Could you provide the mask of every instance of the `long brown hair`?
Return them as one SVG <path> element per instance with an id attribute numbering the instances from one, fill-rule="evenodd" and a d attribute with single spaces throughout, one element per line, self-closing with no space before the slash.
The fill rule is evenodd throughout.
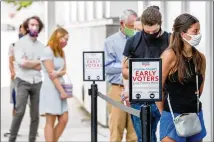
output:
<path id="1" fill-rule="evenodd" d="M 57 28 L 51 36 L 48 42 L 47 46 L 50 46 L 52 49 L 55 57 L 60 56 L 60 57 L 64 57 L 64 53 L 61 47 L 60 46 L 60 38 L 61 38 L 68 34 L 68 32 L 63 28 L 58 28 L 58 30 Z"/>
<path id="2" fill-rule="evenodd" d="M 199 22 L 199 20 L 195 17 L 189 14 L 185 13 L 186 14 L 182 14 L 175 19 L 173 27 L 173 31 L 169 47 L 170 50 L 171 48 L 174 52 L 176 57 L 176 62 L 175 66 L 171 69 L 171 72 L 175 72 L 177 69 L 178 73 L 178 80 L 182 83 L 186 78 L 190 78 L 191 77 L 191 73 L 189 71 L 187 65 L 186 67 L 185 59 L 182 52 L 183 52 L 184 46 L 184 41 L 182 40 L 181 33 L 184 32 L 184 33 L 194 24 Z M 202 71 L 202 58 L 199 51 L 193 47 L 192 50 L 192 56 L 194 64 L 198 73 L 201 73 Z"/>
<path id="3" fill-rule="evenodd" d="M 44 27 L 44 25 L 40 18 L 37 16 L 33 16 L 29 18 L 24 21 L 23 26 L 25 30 L 27 33 L 28 35 L 29 31 L 28 27 L 29 25 L 29 21 L 32 19 L 37 20 L 37 21 L 39 24 L 39 31 L 38 32 L 40 33 Z"/>

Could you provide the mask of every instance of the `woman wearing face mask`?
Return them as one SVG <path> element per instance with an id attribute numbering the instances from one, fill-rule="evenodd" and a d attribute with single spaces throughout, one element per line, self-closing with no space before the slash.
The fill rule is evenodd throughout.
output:
<path id="1" fill-rule="evenodd" d="M 44 50 L 43 56 L 41 56 L 43 75 L 44 73 L 44 81 L 43 81 L 40 93 L 40 104 L 39 109 L 40 115 L 45 116 L 46 118 L 46 123 L 44 131 L 46 141 L 58 141 L 59 138 L 64 130 L 65 127 L 68 120 L 68 113 L 67 98 L 69 97 L 66 93 L 61 85 L 64 81 L 62 77 L 66 72 L 66 65 L 65 54 L 63 50 L 63 49 L 66 45 L 68 40 L 68 33 L 65 29 L 61 28 L 58 28 L 52 35 L 49 40 L 47 46 Z M 55 122 L 57 118 L 58 119 L 58 123 L 55 127 Z"/>
<path id="2" fill-rule="evenodd" d="M 164 97 L 163 101 L 156 103 L 160 112 L 162 115 L 160 121 L 160 140 L 163 142 L 187 142 L 185 141 L 194 142 L 201 142 L 206 135 L 206 131 L 203 118 L 202 105 L 197 96 L 198 93 L 199 97 L 202 93 L 204 85 L 206 65 L 206 60 L 204 55 L 195 48 L 199 43 L 201 39 L 200 28 L 200 24 L 198 19 L 193 16 L 189 14 L 182 14 L 175 19 L 173 27 L 173 32 L 170 45 L 168 49 L 162 54 L 162 83 L 166 90 L 168 96 Z M 182 137 L 178 136 L 173 121 L 173 115 L 175 117 L 184 113 L 197 113 L 200 121 L 202 130 L 199 133 L 189 137 Z M 196 89 L 198 84 L 198 90 Z"/>

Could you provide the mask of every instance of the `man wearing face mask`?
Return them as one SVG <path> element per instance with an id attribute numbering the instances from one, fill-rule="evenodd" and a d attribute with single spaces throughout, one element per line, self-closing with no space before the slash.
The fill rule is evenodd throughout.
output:
<path id="1" fill-rule="evenodd" d="M 30 98 L 30 114 L 31 120 L 30 124 L 29 141 L 31 142 L 35 142 L 39 123 L 39 114 L 38 110 L 39 102 L 39 94 L 42 82 L 40 60 L 39 60 L 44 48 L 44 46 L 41 42 L 37 40 L 38 35 L 43 28 L 43 24 L 39 17 L 34 16 L 27 19 L 23 24 L 26 31 L 28 34 L 15 43 L 14 51 L 15 65 L 18 67 L 15 71 L 15 81 L 16 97 L 15 114 L 13 117 L 11 128 L 11 134 L 9 138 L 9 142 L 15 142 L 25 111 L 28 98 Z"/>
<path id="2" fill-rule="evenodd" d="M 124 88 L 124 86 L 122 76 L 122 65 L 121 67 L 122 59 L 122 55 L 127 39 L 135 34 L 134 27 L 134 23 L 137 18 L 137 15 L 135 11 L 129 9 L 124 11 L 120 18 L 120 30 L 116 33 L 108 37 L 105 41 L 105 45 L 104 49 L 105 53 L 105 65 L 106 77 L 109 84 L 110 82 L 110 87 L 108 91 L 108 96 L 117 101 L 122 103 L 120 96 L 121 93 Z M 133 142 L 137 141 L 137 139 L 133 126 L 130 115 L 127 113 L 109 104 L 108 103 L 109 115 L 109 121 L 110 137 L 110 141 L 115 142 L 121 142 L 123 138 L 123 133 L 125 129 L 127 130 L 126 137 L 126 141 Z"/>
<path id="3" fill-rule="evenodd" d="M 128 64 L 128 58 L 159 58 L 163 51 L 168 47 L 170 34 L 162 30 L 161 29 L 162 17 L 158 7 L 156 6 L 151 6 L 144 10 L 144 11 L 141 17 L 141 21 L 143 26 L 143 30 L 142 31 L 137 33 L 132 37 L 127 40 L 123 54 L 125 56 L 122 63 L 122 71 L 123 77 L 124 79 L 128 79 L 129 75 Z M 160 118 L 160 114 L 156 106 L 155 101 L 154 103 L 150 103 L 152 111 L 152 142 L 156 142 L 157 141 L 156 134 L 157 125 Z M 141 125 L 141 119 L 135 116 L 132 116 L 132 119 L 135 130 L 138 137 L 138 142 L 142 142 L 142 137 Z M 131 104 L 131 107 L 140 110 L 140 106 L 143 104 Z"/>
<path id="4" fill-rule="evenodd" d="M 14 116 L 15 112 L 16 96 L 14 85 L 15 72 L 14 61 L 14 49 L 15 43 L 12 43 L 9 48 L 9 53 L 8 51 L 9 59 L 9 68 L 11 77 L 10 92 L 10 103 L 14 104 L 13 105 L 13 109 L 12 113 Z M 24 29 L 23 25 L 24 24 L 20 25 L 19 29 L 19 33 L 18 35 L 19 39 L 23 37 L 26 33 L 25 29 Z M 4 136 L 6 137 L 10 135 L 10 131 L 9 133 L 5 133 Z"/>
<path id="5" fill-rule="evenodd" d="M 143 28 L 140 17 L 138 17 L 134 23 L 134 26 L 135 32 L 139 32 L 139 31 L 143 30 Z"/>

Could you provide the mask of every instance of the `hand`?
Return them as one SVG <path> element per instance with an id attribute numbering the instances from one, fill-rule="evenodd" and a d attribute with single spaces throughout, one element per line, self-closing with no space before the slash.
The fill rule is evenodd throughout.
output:
<path id="1" fill-rule="evenodd" d="M 125 100 L 126 106 L 130 107 L 131 105 L 129 101 L 129 96 L 126 96 Z"/>
<path id="2" fill-rule="evenodd" d="M 14 80 L 15 78 L 15 72 L 12 72 L 11 75 L 11 79 Z"/>
<path id="3" fill-rule="evenodd" d="M 58 77 L 58 73 L 55 71 L 51 71 L 53 72 L 49 73 L 49 76 L 52 80 Z"/>
<path id="4" fill-rule="evenodd" d="M 125 92 L 123 89 L 121 96 L 122 101 L 125 102 L 126 106 L 129 106 L 130 108 L 129 95 L 128 97 L 128 92 Z"/>
<path id="5" fill-rule="evenodd" d="M 60 99 L 65 99 L 69 98 L 69 95 L 65 92 L 64 91 L 62 92 L 60 97 L 62 98 Z"/>
<path id="6" fill-rule="evenodd" d="M 27 60 L 28 60 L 28 58 L 25 53 L 22 57 L 22 59 Z"/>

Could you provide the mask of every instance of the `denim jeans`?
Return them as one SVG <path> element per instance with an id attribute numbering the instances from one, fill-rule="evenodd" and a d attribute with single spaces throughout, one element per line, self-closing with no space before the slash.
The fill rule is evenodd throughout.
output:
<path id="1" fill-rule="evenodd" d="M 151 127 L 152 131 L 151 136 L 152 142 L 157 142 L 156 132 L 157 128 L 157 125 L 160 119 L 160 115 L 161 117 L 159 110 L 157 108 L 156 104 L 151 104 L 152 118 L 152 122 Z M 136 132 L 138 138 L 138 142 L 142 142 L 142 137 L 141 122 L 140 118 L 132 115 L 133 116 L 131 116 L 134 128 Z M 140 110 L 140 108 L 141 104 L 132 104 L 131 107 L 135 109 Z"/>

